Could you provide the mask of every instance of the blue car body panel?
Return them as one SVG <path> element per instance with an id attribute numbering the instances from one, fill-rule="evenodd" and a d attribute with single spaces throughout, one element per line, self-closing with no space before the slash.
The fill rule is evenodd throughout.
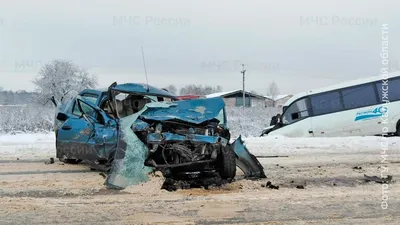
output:
<path id="1" fill-rule="evenodd" d="M 65 121 L 57 124 L 56 136 L 57 158 L 62 158 L 64 155 L 68 158 L 73 158 L 93 160 L 106 159 L 110 157 L 117 143 L 117 126 L 116 122 L 109 123 L 109 121 L 115 121 L 107 115 L 96 105 L 84 99 L 83 97 L 78 96 L 70 100 L 74 103 L 68 103 L 70 106 L 63 111 L 69 118 Z M 73 114 L 73 108 L 78 100 L 91 107 L 104 118 L 103 125 L 95 121 L 90 122 L 80 116 Z"/>
<path id="2" fill-rule="evenodd" d="M 259 162 L 254 155 L 249 152 L 242 139 L 240 135 L 234 142 L 232 145 L 236 154 L 237 157 L 236 162 L 237 166 L 244 172 L 246 178 L 247 177 L 266 178 L 262 165 Z"/>
<path id="3" fill-rule="evenodd" d="M 140 117 L 146 120 L 162 121 L 173 120 L 177 120 L 195 124 L 200 124 L 206 121 L 212 120 L 218 116 L 219 112 L 223 109 L 225 105 L 223 100 L 220 96 L 215 98 L 199 99 L 186 100 L 168 103 L 166 103 L 168 107 L 162 106 L 159 107 L 148 104 L 148 108 L 144 111 Z"/>
<path id="4" fill-rule="evenodd" d="M 226 146 L 228 142 L 228 140 L 222 137 L 205 135 L 193 134 L 182 135 L 167 132 L 163 133 L 152 133 L 148 134 L 147 138 L 147 142 L 149 143 L 160 144 L 166 141 L 189 141 L 201 143 L 205 143 L 214 144 L 219 142 L 223 145 L 221 146 Z"/>

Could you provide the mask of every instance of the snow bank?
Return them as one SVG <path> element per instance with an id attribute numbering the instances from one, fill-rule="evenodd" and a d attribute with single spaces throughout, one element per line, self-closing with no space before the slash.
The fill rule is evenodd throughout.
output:
<path id="1" fill-rule="evenodd" d="M 311 154 L 316 155 L 339 154 L 346 154 L 350 153 L 354 154 L 363 153 L 375 154 L 379 156 L 381 153 L 382 145 L 388 145 L 388 149 L 387 154 L 395 153 L 400 154 L 400 137 L 395 137 L 385 138 L 373 136 L 365 137 L 345 137 L 323 138 L 312 137 L 308 138 L 290 138 L 282 136 L 266 136 L 264 137 L 256 137 L 244 138 L 244 141 L 248 149 L 256 156 L 270 156 L 277 155 L 281 156 L 288 155 L 307 155 Z"/>
<path id="2" fill-rule="evenodd" d="M 0 135 L 0 143 L 3 144 L 22 144 L 20 143 L 27 144 L 35 144 L 39 142 L 47 142 L 52 143 L 55 141 L 55 137 L 53 132 L 47 132 L 45 133 L 41 133 L 29 134 L 25 133 L 17 134 L 6 134 Z"/>
<path id="3" fill-rule="evenodd" d="M 388 144 L 389 149 L 387 152 L 388 155 L 395 154 L 400 154 L 400 137 L 380 138 L 382 137 L 370 137 L 316 138 L 289 138 L 281 136 L 268 136 L 264 137 L 253 137 L 243 138 L 248 149 L 256 156 L 273 156 L 314 155 L 312 156 L 335 154 L 359 154 L 368 153 L 368 155 L 376 154 L 378 158 L 381 153 L 381 148 L 382 140 Z M 16 159 L 14 158 L 27 159 L 44 158 L 55 157 L 55 140 L 54 133 L 39 133 L 36 134 L 0 135 L 0 158 L 5 159 Z"/>
<path id="4" fill-rule="evenodd" d="M 5 159 L 13 159 L 17 158 L 24 159 L 31 159 L 55 157 L 55 134 L 51 132 L 49 133 L 25 134 L 17 134 L 13 135 L 9 134 L 4 135 L 0 135 L 0 158 Z"/>

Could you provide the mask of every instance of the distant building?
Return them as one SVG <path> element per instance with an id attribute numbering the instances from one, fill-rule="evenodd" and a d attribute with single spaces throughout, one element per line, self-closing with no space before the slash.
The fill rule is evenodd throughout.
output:
<path id="1" fill-rule="evenodd" d="M 206 98 L 218 97 L 222 97 L 224 101 L 226 106 L 231 106 L 242 107 L 243 105 L 243 91 L 241 90 L 233 90 L 235 91 L 222 92 L 206 95 Z M 248 107 L 266 107 L 266 97 L 249 92 L 245 92 L 245 106 Z"/>
<path id="2" fill-rule="evenodd" d="M 282 95 L 278 95 L 273 97 L 271 96 L 264 96 L 266 99 L 266 107 L 281 107 L 294 95 L 289 95 L 286 94 Z"/>

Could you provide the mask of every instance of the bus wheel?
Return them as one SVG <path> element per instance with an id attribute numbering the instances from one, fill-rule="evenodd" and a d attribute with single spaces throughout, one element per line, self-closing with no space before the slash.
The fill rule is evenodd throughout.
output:
<path id="1" fill-rule="evenodd" d="M 396 125 L 396 135 L 399 136 L 400 136 L 400 120 L 399 120 Z"/>

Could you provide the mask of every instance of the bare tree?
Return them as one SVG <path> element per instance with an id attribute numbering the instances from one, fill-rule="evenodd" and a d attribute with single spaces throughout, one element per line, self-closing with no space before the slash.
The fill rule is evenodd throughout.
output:
<path id="1" fill-rule="evenodd" d="M 168 86 L 164 88 L 167 90 L 171 93 L 175 95 L 176 95 L 178 90 L 177 90 L 176 86 L 171 84 L 172 85 L 168 85 Z"/>
<path id="2" fill-rule="evenodd" d="M 274 102 L 274 107 L 275 105 L 275 101 L 280 92 L 279 93 L 279 89 L 276 83 L 273 80 L 273 82 L 269 84 L 267 91 L 267 95 L 271 97 L 271 98 Z"/>
<path id="3" fill-rule="evenodd" d="M 192 85 L 187 85 L 181 88 L 180 93 L 180 95 L 191 95 L 189 94 L 196 95 L 206 95 L 222 91 L 222 87 L 218 85 L 219 86 L 214 87 L 210 86 L 197 85 L 191 84 Z"/>
<path id="4" fill-rule="evenodd" d="M 39 92 L 37 101 L 42 104 L 46 104 L 53 95 L 56 102 L 63 102 L 63 100 L 73 95 L 78 93 L 82 90 L 86 88 L 94 88 L 97 84 L 97 77 L 89 74 L 89 72 L 82 68 L 76 65 L 69 61 L 61 60 L 55 60 L 43 66 L 39 73 L 38 77 L 33 81 L 36 87 L 36 91 Z"/>

